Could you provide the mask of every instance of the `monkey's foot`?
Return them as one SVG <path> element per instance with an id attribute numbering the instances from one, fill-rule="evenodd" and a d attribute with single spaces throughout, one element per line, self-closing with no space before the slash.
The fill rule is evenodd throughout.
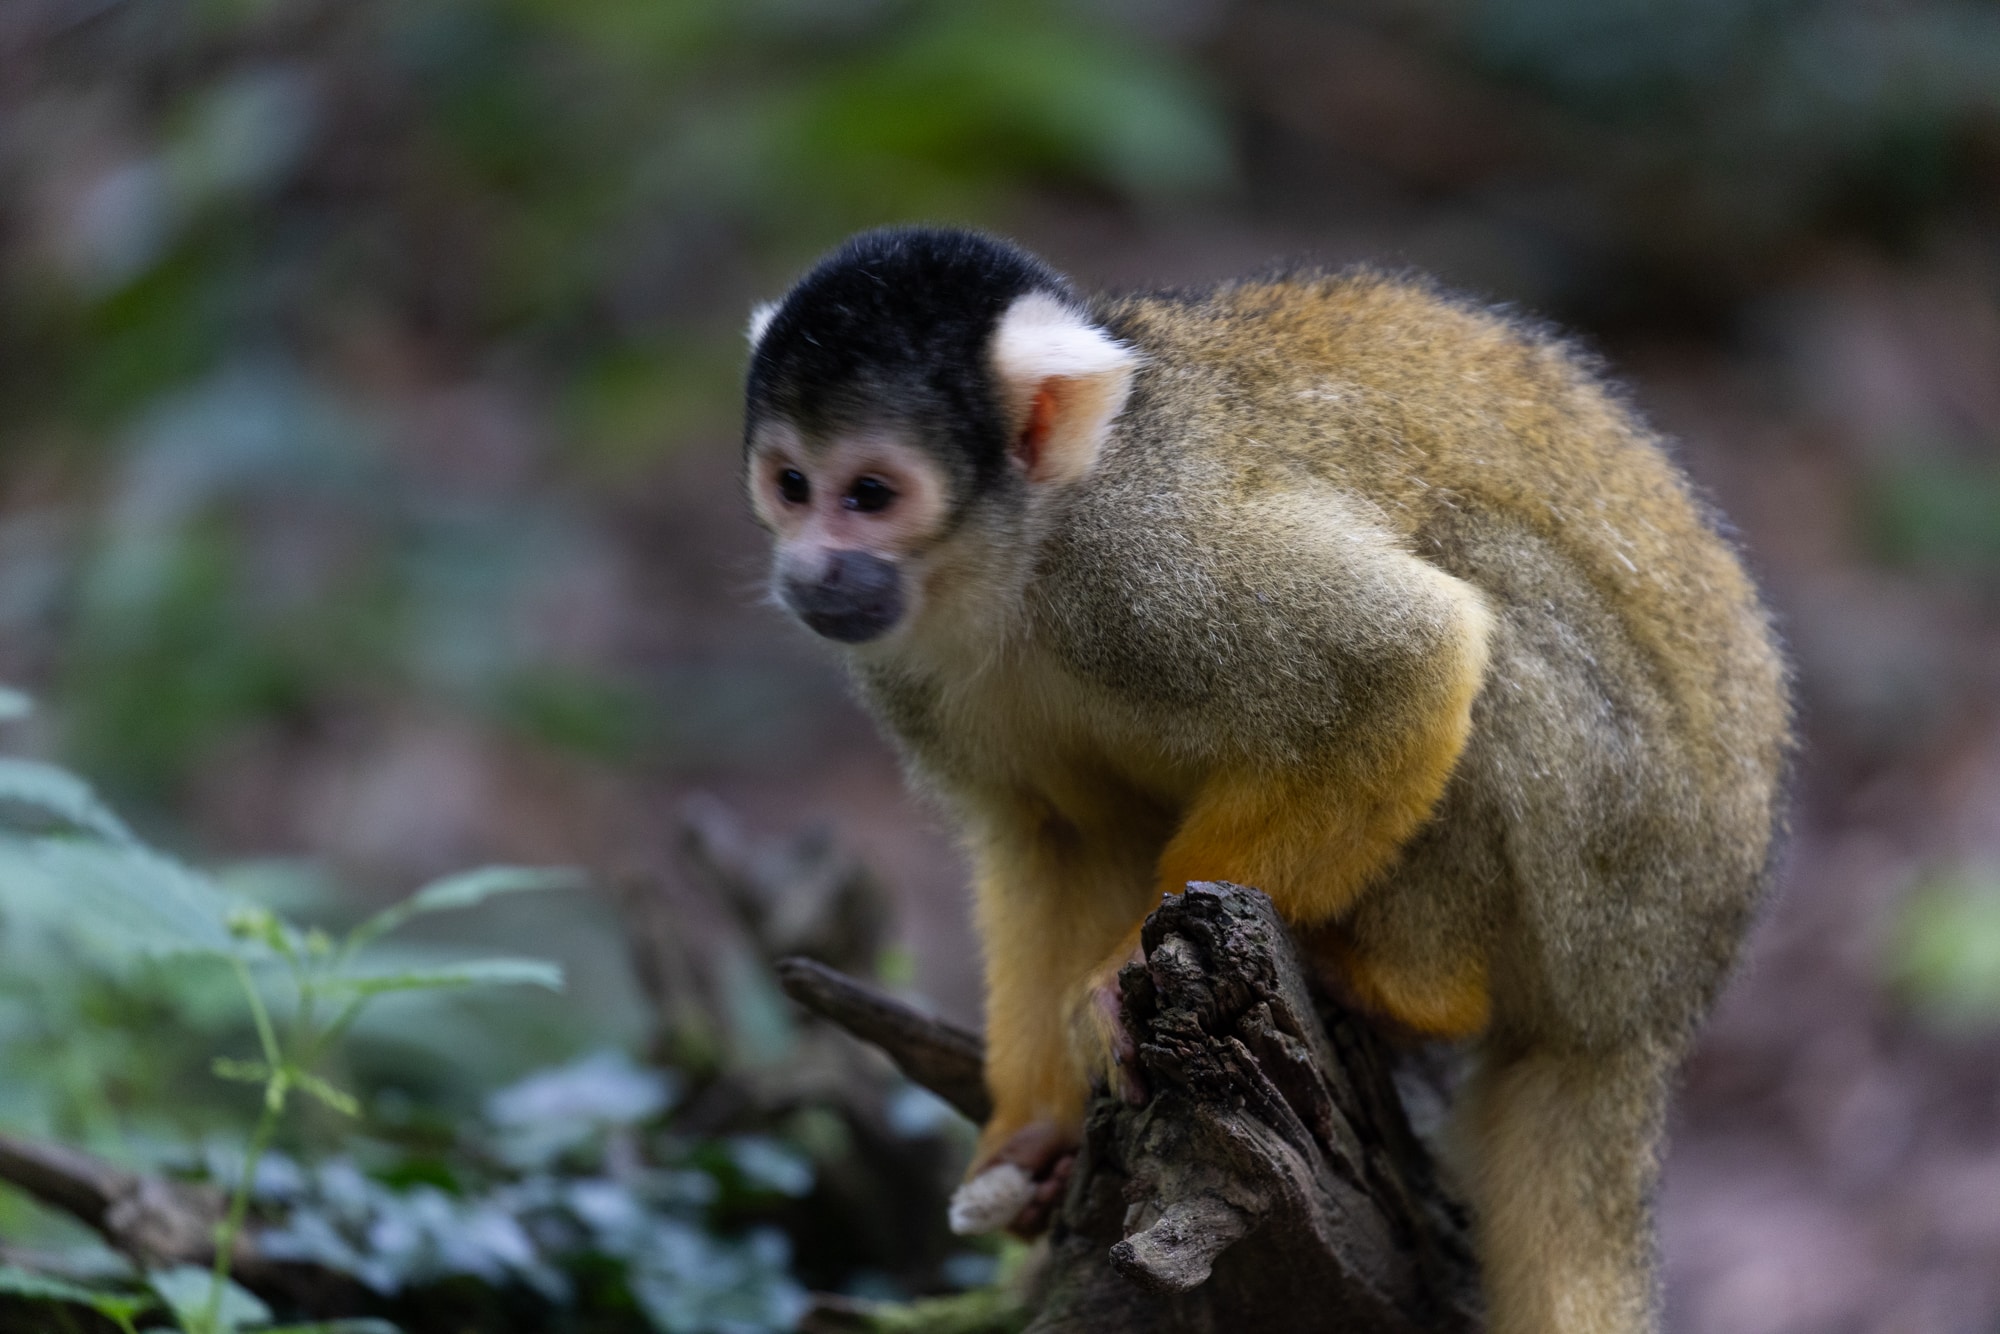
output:
<path id="1" fill-rule="evenodd" d="M 1068 1185 L 1076 1157 L 1075 1135 L 1043 1119 L 1011 1135 L 987 1165 L 960 1186 L 952 1196 L 947 1220 L 956 1235 L 976 1235 L 1006 1229 L 1026 1239 L 1045 1231 Z"/>

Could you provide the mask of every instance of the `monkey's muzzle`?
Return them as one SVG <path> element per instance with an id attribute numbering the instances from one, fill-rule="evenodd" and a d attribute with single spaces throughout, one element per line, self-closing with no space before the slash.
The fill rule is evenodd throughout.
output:
<path id="1" fill-rule="evenodd" d="M 816 633 L 842 643 L 862 643 L 878 637 L 894 626 L 904 612 L 900 576 L 895 564 L 859 549 L 831 551 L 816 578 L 793 572 L 782 576 L 780 595 L 785 605 Z"/>

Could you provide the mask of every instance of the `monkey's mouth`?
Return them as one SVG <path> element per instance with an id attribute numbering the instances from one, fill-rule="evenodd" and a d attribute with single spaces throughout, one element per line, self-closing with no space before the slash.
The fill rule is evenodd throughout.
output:
<path id="1" fill-rule="evenodd" d="M 833 552 L 817 580 L 788 576 L 781 581 L 780 599 L 810 630 L 841 643 L 856 644 L 873 640 L 888 632 L 901 619 L 904 608 L 900 574 L 894 564 L 865 551 L 845 550 Z"/>
<path id="2" fill-rule="evenodd" d="M 863 643 L 879 637 L 891 629 L 900 617 L 900 607 L 863 607 L 834 612 L 799 612 L 800 619 L 811 629 L 824 637 L 843 643 Z"/>

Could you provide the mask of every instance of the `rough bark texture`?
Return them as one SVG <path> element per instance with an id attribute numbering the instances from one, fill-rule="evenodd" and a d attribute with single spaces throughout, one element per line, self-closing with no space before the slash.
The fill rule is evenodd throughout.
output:
<path id="1" fill-rule="evenodd" d="M 1049 1285 L 1032 1332 L 1137 1331 L 1383 1334 L 1472 1329 L 1476 1283 L 1461 1214 L 1442 1197 L 1424 1147 L 1408 1127 L 1383 1045 L 1348 1015 L 1323 1025 L 1290 938 L 1264 896 L 1232 885 L 1197 885 L 1163 903 L 1144 928 L 1146 961 L 1125 971 L 1126 1015 L 1152 1096 L 1142 1109 L 1101 1099 L 1090 1118 L 1073 1188 L 1054 1229 Z"/>
<path id="2" fill-rule="evenodd" d="M 1030 1334 L 1323 1334 L 1453 1334 L 1477 1329 L 1477 1282 L 1463 1212 L 1445 1197 L 1424 1145 L 1411 1129 L 1393 1077 L 1394 1054 L 1372 1031 L 1310 989 L 1290 937 L 1263 894 L 1228 884 L 1201 884 L 1165 901 L 1144 927 L 1145 961 L 1124 971 L 1125 1014 L 1152 1097 L 1142 1108 L 1100 1098 L 1091 1114 L 1073 1182 L 1053 1229 Z M 962 1048 L 967 1035 L 912 1013 L 885 1024 L 877 995 L 852 1029 L 883 1045 L 913 1077 L 938 1074 L 938 1052 Z M 820 1002 L 827 990 L 792 986 L 793 996 L 843 1024 L 852 1009 Z M 962 1088 L 966 1070 L 947 1069 L 947 1084 Z"/>

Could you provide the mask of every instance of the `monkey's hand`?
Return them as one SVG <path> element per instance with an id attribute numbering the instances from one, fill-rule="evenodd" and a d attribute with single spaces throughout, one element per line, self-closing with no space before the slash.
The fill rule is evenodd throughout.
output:
<path id="1" fill-rule="evenodd" d="M 1078 1129 L 1041 1117 L 1007 1136 L 955 1192 L 949 1210 L 950 1227 L 958 1235 L 972 1235 L 1004 1229 L 1029 1239 L 1047 1228 L 1072 1174 L 1078 1143 Z M 1108 960 L 1089 975 L 1073 1007 L 1074 1049 L 1082 1068 L 1133 1106 L 1145 1102 L 1146 1090 L 1136 1062 L 1136 1045 L 1123 1022 L 1119 971 L 1129 962 L 1144 960 L 1136 929 Z"/>
<path id="2" fill-rule="evenodd" d="M 975 1235 L 1006 1229 L 1025 1239 L 1045 1231 L 1072 1175 L 1077 1149 L 1076 1132 L 1045 1119 L 1031 1123 L 1005 1140 L 991 1158 L 953 1193 L 949 1210 L 948 1224 L 956 1235 Z"/>
<path id="3" fill-rule="evenodd" d="M 975 1168 L 951 1198 L 949 1224 L 958 1235 L 974 1235 L 1004 1229 L 1029 1239 L 1046 1230 L 1069 1182 L 1080 1138 L 1084 1091 L 1080 1084 L 1064 1100 L 1075 1108 L 1069 1116 L 1038 1115 L 1024 1122 L 1006 1114 L 1005 1103 L 985 1128 Z M 1132 1106 L 1145 1102 L 1146 1090 L 1136 1062 L 1136 1045 L 1123 1023 L 1119 972 L 1127 963 L 1144 960 L 1137 927 L 1103 964 L 1088 974 L 1069 1005 L 1071 1079 L 1082 1073 L 1093 1086 L 1109 1087 Z"/>

